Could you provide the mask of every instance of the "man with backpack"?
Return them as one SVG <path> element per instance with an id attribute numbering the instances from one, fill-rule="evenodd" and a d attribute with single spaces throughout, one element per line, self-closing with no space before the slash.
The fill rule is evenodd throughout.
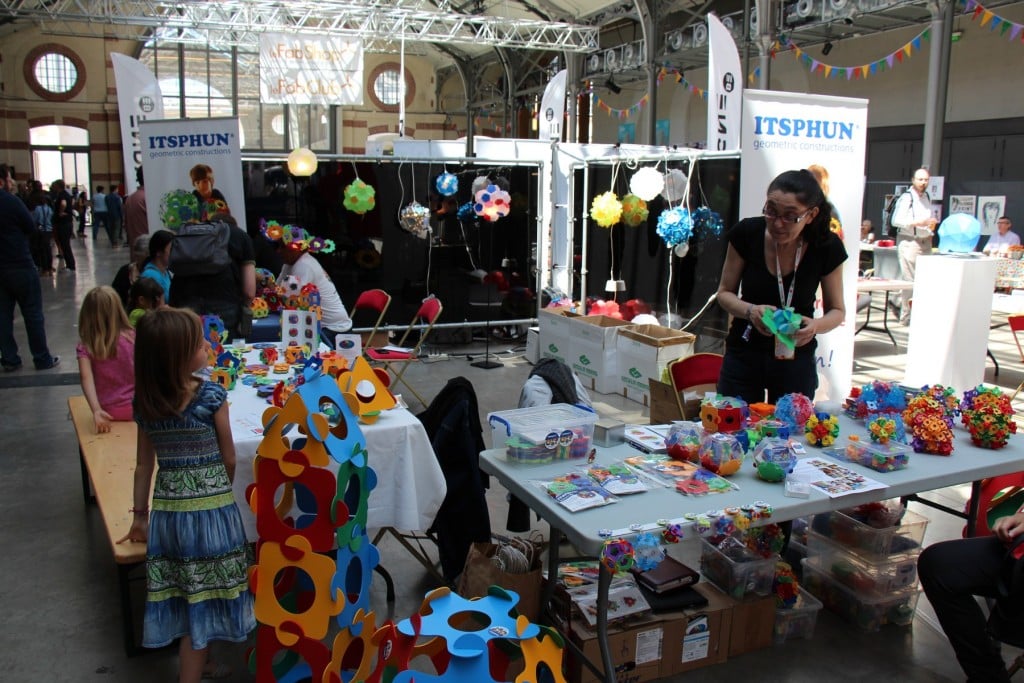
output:
<path id="1" fill-rule="evenodd" d="M 243 337 L 247 334 L 242 310 L 248 308 L 256 292 L 254 247 L 249 237 L 229 214 L 216 214 L 208 223 L 186 224 L 178 230 L 170 254 L 170 271 L 175 272 L 169 305 L 190 308 L 201 315 L 212 314 L 220 317 L 230 338 Z"/>
<path id="2" fill-rule="evenodd" d="M 919 168 L 914 172 L 911 188 L 897 199 L 891 221 L 893 227 L 896 231 L 897 251 L 900 264 L 900 279 L 913 282 L 915 277 L 917 256 L 922 253 L 931 254 L 933 233 L 938 222 L 932 213 L 931 202 L 927 189 L 931 176 L 927 169 Z M 910 310 L 909 301 L 900 296 L 900 320 L 904 325 L 909 322 Z"/>

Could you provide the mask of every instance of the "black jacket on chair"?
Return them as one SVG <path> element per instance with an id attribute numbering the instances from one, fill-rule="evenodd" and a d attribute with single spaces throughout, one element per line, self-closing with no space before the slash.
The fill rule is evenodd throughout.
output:
<path id="1" fill-rule="evenodd" d="M 447 494 L 428 533 L 436 535 L 443 575 L 449 581 L 453 581 L 463 569 L 468 550 L 473 542 L 489 542 L 491 537 L 490 521 L 484 489 L 489 486 L 489 479 L 479 469 L 479 454 L 484 448 L 475 390 L 470 382 L 462 376 L 450 380 L 425 411 L 417 416 L 424 425 L 446 480 Z"/>

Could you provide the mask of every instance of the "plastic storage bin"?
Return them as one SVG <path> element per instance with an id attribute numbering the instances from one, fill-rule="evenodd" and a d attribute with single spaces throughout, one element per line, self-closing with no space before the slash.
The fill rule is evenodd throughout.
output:
<path id="1" fill-rule="evenodd" d="M 920 591 L 915 587 L 904 588 L 885 595 L 874 595 L 860 592 L 841 583 L 820 566 L 821 557 L 808 557 L 803 562 L 803 587 L 819 599 L 829 609 L 837 613 L 864 631 L 878 631 L 883 625 L 890 624 L 905 626 L 912 624 Z"/>
<path id="2" fill-rule="evenodd" d="M 809 535 L 810 547 L 820 569 L 829 573 L 833 578 L 855 590 L 881 595 L 917 584 L 917 552 L 891 555 L 885 560 L 875 561 L 844 548 L 811 531 Z"/>
<path id="3" fill-rule="evenodd" d="M 701 573 L 709 580 L 733 598 L 739 599 L 750 593 L 765 596 L 771 594 L 777 556 L 763 558 L 746 547 L 738 540 L 723 551 L 702 537 Z"/>
<path id="4" fill-rule="evenodd" d="M 811 520 L 810 530 L 828 539 L 859 552 L 872 561 L 884 560 L 891 555 L 905 553 L 917 553 L 920 549 L 928 522 L 927 518 L 907 510 L 898 525 L 884 528 L 876 528 L 853 517 L 845 511 L 836 511 L 814 515 Z"/>
<path id="5" fill-rule="evenodd" d="M 904 444 L 893 442 L 883 444 L 866 441 L 850 441 L 844 446 L 835 446 L 824 449 L 826 453 L 842 460 L 859 464 L 879 472 L 888 472 L 904 469 L 908 465 L 912 448 Z"/>
<path id="6" fill-rule="evenodd" d="M 809 639 L 813 637 L 817 616 L 823 604 L 803 588 L 798 588 L 799 592 L 796 604 L 790 608 L 777 608 L 775 613 L 774 630 L 774 645 L 782 645 L 786 640 L 800 638 Z"/>
<path id="7" fill-rule="evenodd" d="M 537 464 L 572 458 L 585 458 L 590 452 L 597 415 L 590 411 L 576 406 L 557 404 L 553 405 L 493 412 L 488 415 L 488 421 L 492 428 L 492 448 L 506 447 L 507 459 Z"/>

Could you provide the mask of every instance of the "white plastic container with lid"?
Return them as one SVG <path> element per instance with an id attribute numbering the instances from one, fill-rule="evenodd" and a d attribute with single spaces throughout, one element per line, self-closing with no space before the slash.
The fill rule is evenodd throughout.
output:
<path id="1" fill-rule="evenodd" d="M 493 412 L 487 416 L 492 429 L 492 448 L 505 447 L 507 459 L 538 464 L 573 458 L 585 458 L 590 452 L 597 415 L 586 408 L 564 404 L 556 404 Z"/>

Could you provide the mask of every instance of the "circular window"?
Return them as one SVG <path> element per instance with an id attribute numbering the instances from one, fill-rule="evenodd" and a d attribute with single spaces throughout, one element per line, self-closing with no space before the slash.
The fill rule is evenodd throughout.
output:
<path id="1" fill-rule="evenodd" d="M 399 63 L 384 63 L 376 67 L 371 73 L 368 80 L 370 85 L 367 91 L 371 100 L 376 107 L 384 111 L 397 111 L 401 95 L 400 67 Z M 412 103 L 415 93 L 415 83 L 407 68 L 405 74 L 405 103 L 407 107 Z"/>
<path id="2" fill-rule="evenodd" d="M 41 98 L 53 101 L 66 101 L 78 95 L 85 86 L 85 64 L 78 55 L 65 46 L 57 44 L 46 44 L 35 47 L 27 56 L 24 63 L 24 77 L 31 90 Z"/>

